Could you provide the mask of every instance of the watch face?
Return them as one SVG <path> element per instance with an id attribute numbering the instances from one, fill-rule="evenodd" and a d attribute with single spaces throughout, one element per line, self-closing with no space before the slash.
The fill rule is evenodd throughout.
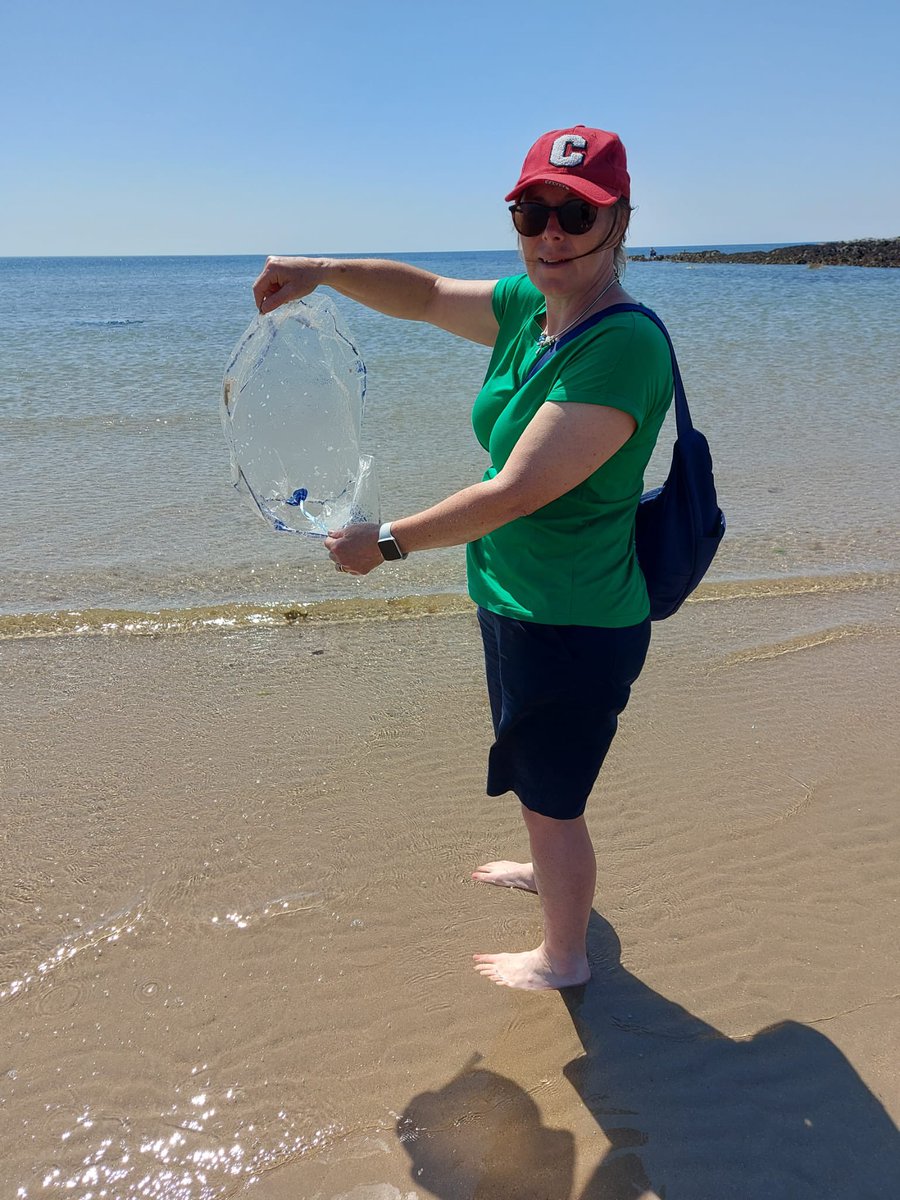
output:
<path id="1" fill-rule="evenodd" d="M 384 539 L 379 539 L 377 543 L 384 559 L 388 561 L 397 561 L 403 558 L 402 552 L 393 537 L 389 537 Z"/>

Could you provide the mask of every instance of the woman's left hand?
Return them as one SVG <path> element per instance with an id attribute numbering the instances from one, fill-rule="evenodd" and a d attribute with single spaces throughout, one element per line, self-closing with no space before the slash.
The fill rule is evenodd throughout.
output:
<path id="1" fill-rule="evenodd" d="M 329 552 L 329 556 L 339 569 L 354 575 L 365 575 L 383 563 L 384 559 L 377 544 L 379 526 L 373 523 L 360 523 L 349 525 L 337 531 L 330 531 L 324 542 L 324 546 Z"/>

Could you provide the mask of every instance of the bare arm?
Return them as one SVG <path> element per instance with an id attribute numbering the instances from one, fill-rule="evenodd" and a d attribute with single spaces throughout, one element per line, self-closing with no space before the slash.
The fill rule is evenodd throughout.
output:
<path id="1" fill-rule="evenodd" d="M 519 517 L 530 514 L 578 486 L 624 445 L 637 427 L 634 418 L 621 410 L 588 404 L 548 402 L 542 405 L 517 443 L 504 468 L 492 479 L 465 488 L 423 512 L 391 522 L 392 532 L 401 548 L 407 552 L 470 542 Z M 373 525 L 351 525 L 329 536 L 325 543 L 335 561 L 354 573 L 365 574 L 383 561 L 376 544 L 377 531 Z"/>
<path id="2" fill-rule="evenodd" d="M 320 285 L 330 286 L 342 294 L 389 316 L 429 323 L 481 344 L 493 345 L 499 328 L 491 306 L 495 281 L 471 281 L 446 278 L 407 264 L 390 260 L 369 259 L 277 258 L 269 258 L 252 289 L 260 313 L 269 312 L 286 302 L 307 295 Z"/>

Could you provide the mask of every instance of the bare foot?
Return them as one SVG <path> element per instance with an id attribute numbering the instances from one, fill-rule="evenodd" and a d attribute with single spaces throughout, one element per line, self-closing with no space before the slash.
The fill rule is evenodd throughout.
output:
<path id="1" fill-rule="evenodd" d="M 532 863 L 521 863 L 502 860 L 490 862 L 479 867 L 472 873 L 472 878 L 477 881 L 510 888 L 516 888 L 536 893 L 537 891 Z"/>
<path id="2" fill-rule="evenodd" d="M 586 983 L 590 977 L 590 969 L 586 956 L 561 968 L 553 967 L 542 946 L 534 950 L 520 953 L 479 954 L 473 955 L 476 971 L 500 985 L 529 990 L 559 989 Z"/>

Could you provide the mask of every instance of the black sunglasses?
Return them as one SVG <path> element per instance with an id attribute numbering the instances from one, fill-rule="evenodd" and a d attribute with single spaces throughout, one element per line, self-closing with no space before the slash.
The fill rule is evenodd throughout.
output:
<path id="1" fill-rule="evenodd" d="M 551 214 L 555 214 L 560 227 L 566 234 L 573 235 L 584 234 L 592 228 L 597 218 L 598 208 L 580 199 L 571 199 L 558 206 L 553 206 L 531 201 L 517 202 L 509 206 L 515 228 L 520 235 L 527 237 L 535 237 L 544 232 Z"/>

